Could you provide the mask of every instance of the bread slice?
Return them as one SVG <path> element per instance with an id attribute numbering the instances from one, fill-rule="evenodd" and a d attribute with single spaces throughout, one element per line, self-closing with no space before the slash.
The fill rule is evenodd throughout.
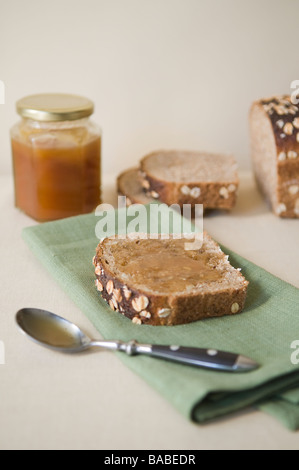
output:
<path id="1" fill-rule="evenodd" d="M 232 209 L 236 202 L 239 181 L 236 162 L 232 156 L 227 155 L 185 151 L 158 151 L 145 156 L 141 161 L 140 166 L 143 184 L 150 196 L 157 199 L 169 205 L 178 203 L 181 207 L 184 204 L 203 204 L 204 209 Z"/>
<path id="2" fill-rule="evenodd" d="M 117 191 L 118 195 L 126 197 L 126 205 L 129 206 L 133 204 L 139 204 L 146 205 L 154 202 L 158 202 L 158 199 L 151 197 L 144 187 L 145 183 L 145 180 L 142 179 L 139 168 L 133 168 L 128 170 L 127 170 L 120 174 L 117 179 Z M 191 217 L 195 219 L 195 207 L 191 207 Z M 205 208 L 202 213 L 204 217 L 210 210 Z"/>
<path id="3" fill-rule="evenodd" d="M 207 233 L 203 233 L 203 243 L 200 250 L 186 250 L 186 238 L 178 239 L 170 235 L 168 239 L 164 237 L 157 239 L 145 239 L 143 234 L 134 233 L 129 235 L 124 239 L 119 239 L 112 237 L 105 238 L 97 247 L 93 262 L 95 267 L 96 287 L 112 310 L 117 310 L 137 324 L 164 325 L 172 325 L 183 324 L 206 318 L 235 314 L 241 312 L 244 308 L 248 283 L 239 270 L 231 266 L 228 259 L 219 246 Z"/>
<path id="4" fill-rule="evenodd" d="M 144 187 L 143 189 L 139 168 L 132 168 L 125 171 L 118 176 L 117 181 L 117 190 L 118 194 L 122 196 L 126 196 L 127 200 L 127 205 L 136 204 L 141 204 L 145 205 L 155 201 L 156 200 L 146 194 Z"/>
<path id="5" fill-rule="evenodd" d="M 299 106 L 292 103 L 289 94 L 256 101 L 252 104 L 249 117 L 252 162 L 257 184 L 269 203 L 274 213 L 280 217 L 299 218 Z"/>

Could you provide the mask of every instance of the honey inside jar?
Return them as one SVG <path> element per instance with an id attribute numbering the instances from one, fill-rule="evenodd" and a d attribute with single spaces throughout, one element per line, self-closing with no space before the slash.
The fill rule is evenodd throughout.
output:
<path id="1" fill-rule="evenodd" d="M 24 119 L 11 130 L 11 135 L 15 189 L 15 205 L 28 215 L 40 222 L 54 220 L 91 212 L 101 201 L 101 132 L 87 117 L 93 112 L 92 104 L 87 100 L 82 99 L 84 107 L 79 97 L 68 95 L 35 95 L 20 102 L 18 110 Z"/>

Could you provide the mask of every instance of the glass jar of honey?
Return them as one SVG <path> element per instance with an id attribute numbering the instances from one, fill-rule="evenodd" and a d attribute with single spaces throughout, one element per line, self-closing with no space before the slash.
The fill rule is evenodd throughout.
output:
<path id="1" fill-rule="evenodd" d="M 101 131 L 90 119 L 94 109 L 93 102 L 83 97 L 64 94 L 45 94 L 29 96 L 18 101 L 16 106 L 18 114 L 23 118 L 11 130 L 12 153 L 15 189 L 15 205 L 25 213 L 40 222 L 54 220 L 91 212 L 101 203 Z"/>

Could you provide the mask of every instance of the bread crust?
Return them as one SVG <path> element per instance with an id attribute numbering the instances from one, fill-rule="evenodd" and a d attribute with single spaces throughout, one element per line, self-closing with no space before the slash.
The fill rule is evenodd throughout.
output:
<path id="1" fill-rule="evenodd" d="M 238 272 L 238 286 L 223 287 L 216 291 L 202 290 L 201 292 L 172 294 L 167 295 L 154 293 L 150 294 L 146 291 L 135 287 L 129 283 L 125 283 L 114 274 L 105 260 L 105 243 L 109 242 L 109 237 L 100 242 L 96 249 L 96 254 L 93 260 L 96 279 L 95 284 L 102 297 L 108 304 L 112 310 L 119 312 L 137 324 L 146 324 L 156 326 L 169 326 L 189 323 L 195 321 L 213 317 L 217 317 L 239 313 L 244 309 L 246 299 L 248 282 L 240 272 Z M 210 237 L 205 232 L 204 237 Z M 138 238 L 138 233 L 134 235 Z"/>
<path id="2" fill-rule="evenodd" d="M 265 99 L 261 99 L 254 102 L 251 107 L 249 116 L 251 137 L 251 154 L 256 178 L 259 186 L 262 192 L 269 202 L 274 213 L 283 218 L 299 218 L 299 106 L 292 103 L 290 95 L 282 95 Z M 272 160 L 269 164 L 263 161 L 267 151 L 263 142 L 261 127 L 255 125 L 255 120 L 259 113 L 264 116 L 265 121 L 269 122 L 272 135 L 267 137 L 273 139 L 274 153 Z M 268 184 L 263 181 L 270 177 L 270 174 L 273 182 Z M 267 165 L 266 172 L 268 174 L 263 174 L 262 164 Z"/>

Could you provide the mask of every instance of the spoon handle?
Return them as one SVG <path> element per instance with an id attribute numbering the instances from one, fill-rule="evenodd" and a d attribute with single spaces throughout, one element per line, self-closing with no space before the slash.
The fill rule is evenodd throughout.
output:
<path id="1" fill-rule="evenodd" d="M 191 347 L 187 347 L 174 345 L 169 346 L 161 345 L 149 345 L 139 344 L 135 341 L 131 341 L 128 343 L 124 343 L 120 344 L 119 349 L 130 355 L 140 354 L 144 354 L 149 356 L 166 360 L 174 361 L 178 363 L 196 366 L 215 370 L 241 372 L 249 371 L 257 368 L 258 364 L 250 358 L 238 354 L 212 349 L 207 349 Z"/>

